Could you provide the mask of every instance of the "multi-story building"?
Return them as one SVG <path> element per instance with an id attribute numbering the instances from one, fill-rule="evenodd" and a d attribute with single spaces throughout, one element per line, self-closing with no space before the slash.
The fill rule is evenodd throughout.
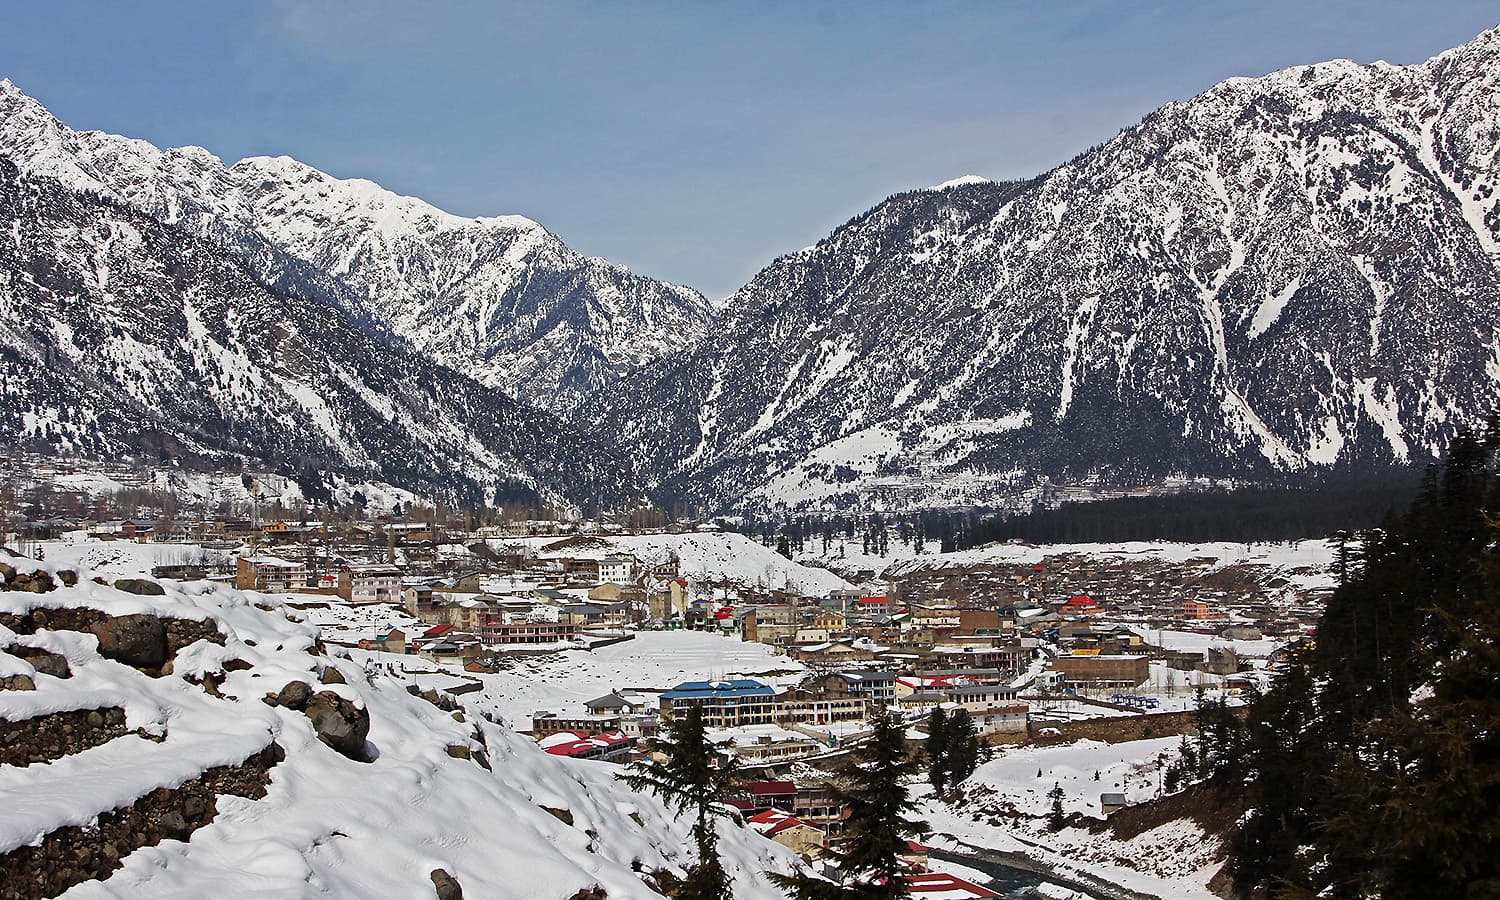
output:
<path id="1" fill-rule="evenodd" d="M 270 592 L 297 591 L 305 590 L 308 585 L 308 571 L 305 565 L 272 556 L 254 556 L 250 557 L 238 557 L 236 565 L 236 587 L 242 590 L 253 590 Z"/>
<path id="2" fill-rule="evenodd" d="M 751 679 L 739 679 L 728 681 L 707 681 L 685 682 L 662 694 L 659 703 L 663 718 L 671 718 L 688 706 L 701 707 L 705 725 L 714 728 L 729 728 L 755 724 L 769 724 L 774 722 L 779 700 L 777 693 L 771 686 Z"/>
<path id="3" fill-rule="evenodd" d="M 339 596 L 355 604 L 388 603 L 398 603 L 402 602 L 401 585 L 401 569 L 390 565 L 355 565 L 339 573 L 337 591 Z"/>

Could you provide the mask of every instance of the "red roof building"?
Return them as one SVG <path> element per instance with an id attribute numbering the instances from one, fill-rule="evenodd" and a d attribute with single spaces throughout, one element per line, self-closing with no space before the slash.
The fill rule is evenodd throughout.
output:
<path id="1" fill-rule="evenodd" d="M 953 875 L 929 872 L 903 876 L 907 883 L 908 890 L 913 898 L 942 898 L 942 900 L 985 900 L 1002 896 L 997 892 L 972 883 Z"/>

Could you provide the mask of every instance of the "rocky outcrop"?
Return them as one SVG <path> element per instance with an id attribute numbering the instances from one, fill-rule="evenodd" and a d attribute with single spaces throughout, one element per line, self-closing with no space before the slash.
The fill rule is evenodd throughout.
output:
<path id="1" fill-rule="evenodd" d="M 433 869 L 430 875 L 436 894 L 437 900 L 463 900 L 463 892 L 459 883 L 444 869 Z"/>
<path id="2" fill-rule="evenodd" d="M 370 723 L 368 710 L 332 691 L 321 691 L 307 701 L 304 711 L 312 723 L 320 741 L 341 754 L 355 761 L 369 762 L 366 744 Z"/>
<path id="3" fill-rule="evenodd" d="M 159 669 L 168 659 L 168 646 L 165 626 L 158 616 L 144 614 L 106 617 L 88 629 L 99 639 L 99 651 L 102 656 L 140 669 Z"/>
<path id="4" fill-rule="evenodd" d="M 166 594 L 164 589 L 158 582 L 140 578 L 123 578 L 115 581 L 113 587 L 124 592 L 146 596 L 160 596 Z"/>
<path id="5" fill-rule="evenodd" d="M 0 765 L 24 766 L 49 762 L 102 744 L 128 733 L 124 711 L 119 707 L 104 707 L 99 709 L 65 711 L 13 721 L 0 717 Z"/>
<path id="6" fill-rule="evenodd" d="M 93 825 L 85 827 L 69 826 L 49 832 L 36 843 L 0 855 L 0 882 L 5 900 L 36 900 L 55 896 L 84 881 L 105 878 L 119 867 L 123 858 L 141 847 L 155 845 L 166 839 L 187 840 L 194 831 L 214 820 L 218 795 L 227 794 L 255 799 L 264 797 L 271 768 L 284 756 L 280 747 L 274 743 L 238 765 L 213 768 L 173 788 L 159 788 L 137 799 L 132 805 L 101 814 Z"/>

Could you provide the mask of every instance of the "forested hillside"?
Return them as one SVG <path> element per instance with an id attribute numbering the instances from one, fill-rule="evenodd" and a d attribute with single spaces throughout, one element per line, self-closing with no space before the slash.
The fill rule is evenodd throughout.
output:
<path id="1" fill-rule="evenodd" d="M 1493 424 L 1483 438 L 1465 430 L 1456 437 L 1441 468 L 1430 470 L 1409 510 L 1367 533 L 1362 549 L 1350 556 L 1344 582 L 1331 599 L 1316 635 L 1249 709 L 1248 726 L 1210 710 L 1197 762 L 1227 800 L 1244 793 L 1251 809 L 1234 839 L 1233 870 L 1242 896 L 1332 897 L 1492 897 L 1500 895 L 1500 549 L 1500 475 L 1497 470 L 1500 431 Z"/>

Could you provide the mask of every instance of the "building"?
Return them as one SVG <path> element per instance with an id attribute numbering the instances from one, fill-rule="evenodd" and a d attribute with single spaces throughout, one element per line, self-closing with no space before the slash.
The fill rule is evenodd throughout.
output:
<path id="1" fill-rule="evenodd" d="M 549 644 L 577 639 L 579 627 L 571 622 L 559 621 L 534 621 L 527 617 L 501 611 L 484 613 L 480 617 L 478 632 L 481 642 L 486 646 L 536 644 Z"/>
<path id="2" fill-rule="evenodd" d="M 998 703 L 979 709 L 971 710 L 971 715 L 981 735 L 1026 735 L 1029 714 L 1029 705 L 1024 700 Z"/>
<path id="3" fill-rule="evenodd" d="M 779 701 L 776 691 L 768 685 L 751 679 L 739 679 L 728 681 L 702 681 L 681 683 L 660 696 L 660 710 L 663 718 L 670 718 L 689 705 L 701 707 L 705 726 L 713 728 L 729 728 L 755 724 L 769 724 L 774 723 Z"/>
<path id="4" fill-rule="evenodd" d="M 637 561 L 633 556 L 624 554 L 613 554 L 603 557 L 599 562 L 599 578 L 601 582 L 617 584 L 623 586 L 633 584 L 637 568 Z"/>
<path id="5" fill-rule="evenodd" d="M 390 565 L 362 565 L 349 567 L 339 573 L 337 592 L 340 597 L 354 604 L 386 603 L 397 604 L 402 603 L 401 570 Z M 431 595 L 428 591 L 429 603 Z"/>
<path id="6" fill-rule="evenodd" d="M 630 715 L 637 715 L 649 712 L 652 705 L 649 699 L 642 695 L 631 692 L 615 691 L 601 697 L 586 701 L 585 706 L 591 715 L 621 714 Z"/>
<path id="7" fill-rule="evenodd" d="M 358 649 L 388 652 L 402 654 L 406 653 L 406 641 L 404 632 L 399 629 L 392 628 L 387 632 L 370 639 L 362 639 L 358 641 Z"/>
<path id="8" fill-rule="evenodd" d="M 237 558 L 235 584 L 238 589 L 272 592 L 304 591 L 308 586 L 308 569 L 303 565 L 272 556 L 255 556 Z"/>
<path id="9" fill-rule="evenodd" d="M 1149 677 L 1149 662 L 1146 656 L 1132 655 L 1077 655 L 1057 657 L 1051 664 L 1051 670 L 1060 674 L 1063 686 L 1113 687 L 1135 687 L 1146 682 Z"/>
<path id="10" fill-rule="evenodd" d="M 629 757 L 637 742 L 634 738 L 616 731 L 590 735 L 583 733 L 561 732 L 550 735 L 539 741 L 540 746 L 549 754 L 579 759 L 589 759 L 610 762 L 620 761 Z"/>
<path id="11" fill-rule="evenodd" d="M 805 821 L 779 809 L 773 808 L 756 813 L 746 819 L 746 825 L 763 836 L 801 855 L 816 856 L 821 854 L 826 844 L 826 831 L 814 823 Z"/>
<path id="12" fill-rule="evenodd" d="M 621 715 L 581 715 L 565 716 L 557 715 L 545 710 L 534 712 L 532 719 L 532 733 L 535 738 L 563 732 L 589 734 L 618 731 L 621 727 Z"/>
<path id="13" fill-rule="evenodd" d="M 999 893 L 950 874 L 926 872 L 904 875 L 908 892 L 914 900 L 923 900 L 923 898 L 941 898 L 941 900 L 985 900 L 1002 897 Z"/>

